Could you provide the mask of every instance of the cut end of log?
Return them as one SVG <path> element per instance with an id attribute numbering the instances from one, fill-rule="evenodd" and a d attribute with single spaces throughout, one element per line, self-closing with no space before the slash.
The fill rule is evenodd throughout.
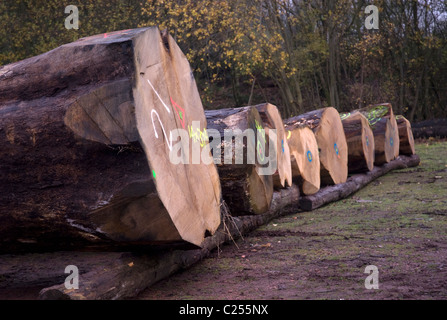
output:
<path id="1" fill-rule="evenodd" d="M 375 151 L 375 143 L 373 131 L 371 129 L 367 118 L 359 112 L 354 112 L 352 113 L 344 113 L 340 114 L 342 121 L 348 146 L 348 166 L 349 172 L 356 172 L 364 170 L 372 171 L 374 167 Z"/>
<path id="2" fill-rule="evenodd" d="M 280 186 L 283 187 L 292 186 L 292 173 L 290 157 L 290 152 L 285 133 L 284 124 L 281 116 L 277 107 L 269 103 L 266 103 L 255 106 L 259 113 L 266 129 L 267 136 L 269 132 L 272 129 L 276 130 L 276 134 L 277 140 L 276 144 L 277 146 L 277 167 L 279 178 Z"/>
<path id="3" fill-rule="evenodd" d="M 313 131 L 305 125 L 291 125 L 286 127 L 286 134 L 291 156 L 291 160 L 292 174 L 294 178 L 298 183 L 303 194 L 308 195 L 316 193 L 320 188 L 320 160 L 317 142 Z"/>
<path id="4" fill-rule="evenodd" d="M 399 138 L 397 124 L 392 107 L 390 103 L 384 103 L 376 105 L 370 106 L 359 110 L 368 120 L 373 132 L 375 140 L 375 164 L 380 165 L 388 163 L 399 155 Z"/>
<path id="5" fill-rule="evenodd" d="M 134 40 L 137 82 L 134 89 L 136 122 L 144 149 L 146 153 L 150 167 L 156 174 L 154 181 L 159 195 L 182 239 L 197 245 L 201 244 L 207 231 L 212 234 L 217 230 L 220 223 L 220 187 L 218 174 L 214 163 L 208 164 L 203 163 L 193 164 L 193 156 L 190 152 L 187 164 L 172 164 L 170 153 L 173 149 L 172 130 L 179 129 L 188 130 L 190 134 L 188 142 L 192 142 L 198 135 L 191 135 L 192 130 L 199 130 L 203 137 L 207 124 L 200 96 L 189 63 L 181 50 L 171 36 L 166 34 L 162 36 L 158 29 L 150 29 Z M 182 146 L 189 149 L 189 143 L 186 147 L 182 138 Z M 199 128 L 194 127 L 193 122 L 199 123 Z"/>
<path id="6" fill-rule="evenodd" d="M 399 137 L 399 133 L 396 119 L 391 103 L 381 103 L 371 107 L 371 112 L 377 112 L 376 119 L 383 113 L 383 117 L 387 117 L 390 121 L 391 130 L 390 137 L 390 145 L 393 150 L 393 160 L 399 156 L 399 144 L 400 146 Z"/>
<path id="7" fill-rule="evenodd" d="M 413 134 L 411 126 L 411 124 L 404 116 L 400 115 L 396 116 L 396 118 L 397 123 L 399 132 L 399 137 L 400 145 L 399 150 L 400 154 L 407 155 L 411 155 L 415 154 L 415 146 Z"/>
<path id="8" fill-rule="evenodd" d="M 329 107 L 308 112 L 308 113 L 291 118 L 285 121 L 286 126 L 304 124 L 313 130 L 318 144 L 321 167 L 320 175 L 322 184 L 337 184 L 345 182 L 348 176 L 348 151 L 346 139 L 339 113 L 334 107 Z"/>

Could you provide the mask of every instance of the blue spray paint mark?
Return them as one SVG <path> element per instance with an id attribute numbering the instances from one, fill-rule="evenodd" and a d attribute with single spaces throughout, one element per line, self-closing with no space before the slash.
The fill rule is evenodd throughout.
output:
<path id="1" fill-rule="evenodd" d="M 312 159 L 312 154 L 309 150 L 307 153 L 307 158 L 309 162 L 312 162 L 313 158 Z"/>
<path id="2" fill-rule="evenodd" d="M 338 147 L 336 143 L 334 143 L 334 149 L 336 153 L 337 157 L 339 155 L 339 151 Z"/>
<path id="3" fill-rule="evenodd" d="M 282 147 L 282 152 L 284 153 L 285 152 L 284 145 L 284 141 L 283 139 L 281 143 Z"/>
<path id="4" fill-rule="evenodd" d="M 367 136 L 366 139 L 366 145 L 369 146 L 369 140 Z"/>
<path id="5" fill-rule="evenodd" d="M 390 138 L 390 144 L 392 147 L 394 143 L 393 138 Z"/>

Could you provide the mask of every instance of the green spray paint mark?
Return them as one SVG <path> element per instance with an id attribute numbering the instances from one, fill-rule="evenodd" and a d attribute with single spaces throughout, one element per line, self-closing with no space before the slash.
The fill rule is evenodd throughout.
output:
<path id="1" fill-rule="evenodd" d="M 367 118 L 371 126 L 374 126 L 376 123 L 380 121 L 382 117 L 386 115 L 388 112 L 388 107 L 384 106 L 378 106 L 373 109 L 367 114 Z"/>
<path id="2" fill-rule="evenodd" d="M 180 119 L 183 120 L 183 115 L 181 111 L 180 110 L 179 115 Z"/>
<path id="3" fill-rule="evenodd" d="M 154 170 L 152 170 L 153 178 L 156 179 L 156 174 Z"/>
<path id="4" fill-rule="evenodd" d="M 346 119 L 351 116 L 351 113 L 342 113 L 341 112 L 340 117 L 342 121 Z"/>

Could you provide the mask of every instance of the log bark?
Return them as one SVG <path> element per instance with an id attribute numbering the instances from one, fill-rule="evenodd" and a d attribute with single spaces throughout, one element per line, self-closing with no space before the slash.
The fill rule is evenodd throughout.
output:
<path id="1" fill-rule="evenodd" d="M 320 188 L 320 161 L 317 141 L 313 132 L 307 125 L 291 125 L 286 127 L 287 139 L 291 154 L 292 174 L 294 181 L 300 188 L 300 192 L 306 195 L 310 195 L 316 193 Z"/>
<path id="2" fill-rule="evenodd" d="M 270 130 L 274 129 L 276 132 L 277 142 L 277 172 L 273 176 L 273 181 L 274 187 L 278 188 L 290 186 L 292 185 L 292 173 L 290 155 L 290 150 L 287 142 L 287 138 L 285 133 L 284 124 L 280 114 L 276 106 L 266 103 L 255 106 L 259 113 L 266 129 L 266 134 L 270 137 Z"/>
<path id="3" fill-rule="evenodd" d="M 305 211 L 310 211 L 319 208 L 326 204 L 345 198 L 359 190 L 375 179 L 387 173 L 392 170 L 402 169 L 410 167 L 414 167 L 419 165 L 420 159 L 418 155 L 413 155 L 411 156 L 400 156 L 396 159 L 380 167 L 376 167 L 371 171 L 365 173 L 352 175 L 345 183 L 337 185 L 325 187 L 315 194 L 310 196 L 305 196 L 300 198 L 300 208 Z"/>
<path id="4" fill-rule="evenodd" d="M 403 155 L 411 155 L 415 154 L 415 146 L 414 139 L 412 131 L 411 124 L 406 118 L 400 115 L 399 114 L 396 118 L 397 123 L 398 127 L 399 137 L 399 153 Z"/>
<path id="5" fill-rule="evenodd" d="M 396 158 L 399 154 L 399 135 L 396 121 L 391 104 L 389 103 L 384 103 L 382 104 L 374 105 L 358 110 L 360 112 L 367 118 L 373 131 L 375 140 L 375 165 L 380 165 L 387 163 Z"/>
<path id="6" fill-rule="evenodd" d="M 321 181 L 322 185 L 342 183 L 346 181 L 348 173 L 348 152 L 346 139 L 341 120 L 339 114 L 335 108 L 331 107 L 309 112 L 286 120 L 285 123 L 288 126 L 305 124 L 311 128 L 315 135 L 320 153 L 321 172 L 320 173 Z"/>
<path id="7" fill-rule="evenodd" d="M 217 170 L 214 164 L 173 164 L 170 160 L 170 150 L 176 142 L 185 145 L 195 138 L 175 140 L 170 129 L 188 129 L 195 120 L 203 131 L 206 127 L 206 120 L 196 85 L 187 60 L 171 36 L 166 33 L 162 35 L 157 28 L 141 28 L 84 38 L 57 48 L 47 53 L 0 68 L 0 143 L 3 147 L 0 151 L 0 252 L 67 249 L 87 245 L 114 245 L 118 243 L 142 243 L 153 244 L 183 242 L 200 246 L 206 233 L 214 233 L 220 223 L 220 188 Z"/>
<path id="8" fill-rule="evenodd" d="M 368 121 L 364 115 L 358 112 L 351 113 L 346 113 L 340 114 L 342 121 L 343 127 L 347 141 L 348 149 L 348 172 L 351 173 L 365 171 L 369 170 L 370 172 L 374 167 L 374 159 L 375 155 L 374 148 L 374 135 Z"/>
<path id="9" fill-rule="evenodd" d="M 433 120 L 428 120 L 412 124 L 412 129 L 414 138 L 428 138 L 432 137 L 447 138 L 447 119 L 431 119 Z"/>
<path id="10" fill-rule="evenodd" d="M 205 110 L 210 141 L 213 145 L 213 156 L 218 169 L 221 185 L 223 198 L 229 206 L 234 216 L 264 213 L 270 209 L 273 193 L 273 184 L 272 175 L 276 169 L 268 174 L 263 174 L 266 164 L 276 166 L 276 148 L 272 154 L 267 155 L 268 143 L 269 138 L 266 134 L 264 124 L 256 108 L 251 106 L 241 108 L 213 110 Z"/>

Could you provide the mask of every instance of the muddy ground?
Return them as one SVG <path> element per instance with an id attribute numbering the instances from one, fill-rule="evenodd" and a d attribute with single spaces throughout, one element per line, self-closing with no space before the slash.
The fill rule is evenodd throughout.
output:
<path id="1" fill-rule="evenodd" d="M 417 152 L 422 159 L 419 167 L 391 172 L 375 181 L 349 198 L 310 212 L 294 212 L 275 220 L 233 243 L 224 246 L 196 265 L 161 282 L 144 291 L 136 299 L 317 299 L 447 299 L 447 142 L 429 141 L 417 143 Z M 367 265 L 377 265 L 379 289 L 365 289 L 365 280 L 368 274 L 364 273 Z"/>

